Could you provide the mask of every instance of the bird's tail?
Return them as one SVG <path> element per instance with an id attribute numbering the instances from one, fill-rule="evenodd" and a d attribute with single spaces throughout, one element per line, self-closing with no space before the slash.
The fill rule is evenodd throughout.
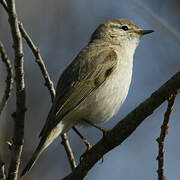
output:
<path id="1" fill-rule="evenodd" d="M 25 175 L 29 170 L 30 172 L 30 170 L 38 159 L 40 155 L 45 149 L 47 147 L 44 146 L 44 142 L 40 141 L 40 142 L 34 153 L 31 158 L 28 162 L 28 163 L 22 172 L 20 176 L 21 177 Z"/>
<path id="2" fill-rule="evenodd" d="M 21 177 L 25 175 L 29 170 L 30 172 L 30 170 L 38 159 L 41 154 L 55 139 L 61 134 L 65 132 L 71 128 L 73 124 L 67 123 L 65 125 L 63 121 L 59 121 L 61 122 L 59 123 L 54 127 L 56 128 L 53 128 L 48 131 L 48 129 L 43 130 L 40 136 L 41 139 L 39 144 L 31 158 L 28 162 L 28 163 L 22 172 L 20 176 Z"/>
<path id="3" fill-rule="evenodd" d="M 41 139 L 39 144 L 31 158 L 28 162 L 26 166 L 22 172 L 20 176 L 22 177 L 23 176 L 29 171 L 30 171 L 30 170 L 38 159 L 41 154 L 60 134 L 62 134 L 65 128 L 63 124 L 63 122 L 60 122 L 55 128 L 50 130 L 51 131 L 47 131 L 41 136 L 40 137 Z"/>

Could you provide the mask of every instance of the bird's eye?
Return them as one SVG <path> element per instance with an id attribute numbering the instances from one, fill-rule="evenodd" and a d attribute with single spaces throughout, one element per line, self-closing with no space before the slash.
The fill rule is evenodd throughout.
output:
<path id="1" fill-rule="evenodd" d="M 128 28 L 129 27 L 125 26 L 120 27 L 125 31 L 129 30 L 128 29 Z"/>

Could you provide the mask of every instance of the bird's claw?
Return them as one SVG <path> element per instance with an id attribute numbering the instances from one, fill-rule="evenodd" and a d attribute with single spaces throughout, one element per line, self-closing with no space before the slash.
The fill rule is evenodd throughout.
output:
<path id="1" fill-rule="evenodd" d="M 92 144 L 85 139 L 83 139 L 83 141 L 87 148 L 87 152 L 88 151 L 93 147 L 93 144 Z"/>

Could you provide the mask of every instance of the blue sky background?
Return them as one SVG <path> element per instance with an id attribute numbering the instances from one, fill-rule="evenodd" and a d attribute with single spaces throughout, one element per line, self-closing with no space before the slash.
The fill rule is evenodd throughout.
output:
<path id="1" fill-rule="evenodd" d="M 102 126 L 109 128 L 113 127 L 118 121 L 132 110 L 180 69 L 180 2 L 176 0 L 149 0 L 151 1 L 143 0 L 93 0 L 89 1 L 79 0 L 63 0 L 59 1 L 35 0 L 27 1 L 19 0 L 17 3 L 18 14 L 26 29 L 40 50 L 52 79 L 56 83 L 60 74 L 63 70 L 73 59 L 77 54 L 87 43 L 92 33 L 102 21 L 110 19 L 126 18 L 133 21 L 144 29 L 154 29 L 155 32 L 142 38 L 139 46 L 136 51 L 134 58 L 134 70 L 132 84 L 126 101 L 116 116 Z M 86 180 L 110 180 L 115 179 L 132 180 L 152 180 L 157 179 L 157 163 L 156 159 L 158 151 L 158 146 L 156 139 L 159 135 L 162 122 L 167 103 L 163 103 L 151 116 L 147 118 L 131 136 L 119 146 L 104 156 L 104 163 L 98 162 L 88 175 Z M 23 161 L 21 167 L 23 167 L 31 155 L 39 141 L 38 136 L 43 125 L 50 107 L 51 101 L 47 89 L 43 87 L 44 82 L 38 67 L 34 62 L 34 58 L 26 43 L 24 47 L 25 57 L 25 67 L 27 98 L 27 106 L 28 110 L 26 115 L 25 132 L 25 147 L 23 153 Z M 63 148 L 60 144 L 61 140 L 57 139 L 43 154 L 30 173 L 23 179 L 27 180 L 31 179 L 36 180 L 41 179 L 45 180 L 56 179 L 63 177 L 71 171 Z M 180 165 L 180 146 L 179 139 L 180 133 L 179 129 L 180 125 L 180 96 L 178 95 L 171 117 L 169 132 L 165 142 L 165 175 L 167 180 L 176 180 L 180 175 L 179 169 Z M 10 139 L 12 132 L 12 123 L 11 114 L 15 109 L 14 99 L 12 97 L 1 119 L 0 124 L 0 147 L 1 155 L 8 159 L 9 152 L 4 145 L 5 140 Z M 12 57 L 12 51 L 10 44 L 12 44 L 7 21 L 7 15 L 0 6 L 0 39 L 4 44 L 10 56 Z M 74 132 L 70 131 L 68 133 L 73 150 L 77 161 L 86 148 Z M 84 128 L 78 128 L 90 142 L 95 143 L 101 138 L 102 134 L 94 128 L 82 129 Z M 4 69 L 0 67 L 0 87 L 3 88 L 3 79 L 5 78 Z"/>

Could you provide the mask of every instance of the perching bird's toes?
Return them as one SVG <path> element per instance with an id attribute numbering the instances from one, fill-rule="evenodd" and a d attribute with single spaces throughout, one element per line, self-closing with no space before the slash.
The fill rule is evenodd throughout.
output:
<path id="1" fill-rule="evenodd" d="M 111 130 L 112 129 L 108 129 L 102 128 L 103 130 L 102 129 L 103 135 L 103 137 L 106 137 Z"/>
<path id="2" fill-rule="evenodd" d="M 92 144 L 85 139 L 82 139 L 87 148 L 85 152 L 81 155 L 79 161 L 81 162 L 85 156 L 88 151 L 93 147 L 93 144 Z"/>
<path id="3" fill-rule="evenodd" d="M 75 127 L 74 125 L 72 128 L 75 132 L 82 140 L 85 145 L 86 145 L 88 151 L 89 150 L 93 147 L 93 143 L 92 145 L 89 141 L 88 142 L 86 138 L 84 138 L 84 137 Z"/>
<path id="4" fill-rule="evenodd" d="M 83 141 L 87 148 L 87 152 L 88 151 L 93 147 L 93 144 L 92 144 L 85 139 L 83 139 Z"/>

